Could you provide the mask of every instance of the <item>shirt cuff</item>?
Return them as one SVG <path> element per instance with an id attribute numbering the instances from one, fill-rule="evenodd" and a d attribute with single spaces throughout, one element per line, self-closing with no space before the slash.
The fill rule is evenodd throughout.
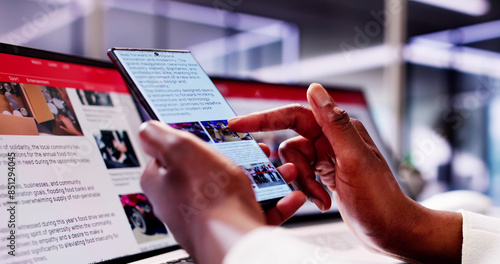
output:
<path id="1" fill-rule="evenodd" d="M 500 219 L 495 218 L 461 210 L 460 209 L 463 219 L 463 233 L 462 256 L 462 264 L 481 264 L 498 263 L 500 258 Z"/>
<path id="2" fill-rule="evenodd" d="M 224 258 L 223 264 L 262 264 L 266 263 L 281 264 L 291 264 L 314 263 L 322 264 L 325 263 L 331 264 L 348 263 L 344 260 L 335 258 L 328 249 L 318 245 L 314 245 L 306 243 L 288 234 L 286 230 L 282 228 L 260 227 L 247 234 L 233 246 L 231 248 Z"/>

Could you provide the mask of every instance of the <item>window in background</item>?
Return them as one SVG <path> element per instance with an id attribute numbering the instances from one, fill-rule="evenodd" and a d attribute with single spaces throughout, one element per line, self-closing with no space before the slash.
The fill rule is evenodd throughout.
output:
<path id="1" fill-rule="evenodd" d="M 500 113 L 500 93 L 497 92 L 494 96 L 491 103 L 489 107 L 488 119 L 490 125 L 488 130 L 489 134 L 488 158 L 491 170 L 491 196 L 493 197 L 496 204 L 500 204 L 500 119 L 497 117 Z"/>
<path id="2" fill-rule="evenodd" d="M 295 25 L 281 20 L 246 14 L 226 11 L 218 7 L 208 7 L 172 1 L 139 1 L 105 1 L 104 25 L 105 47 L 121 46 L 187 49 L 191 51 L 209 74 L 213 75 L 247 77 L 253 70 L 271 65 L 277 65 L 295 62 L 299 59 L 299 32 Z"/>
<path id="3" fill-rule="evenodd" d="M 59 52 L 83 55 L 84 51 L 84 19 L 91 14 L 93 10 L 93 1 L 81 0 L 76 0 L 72 1 L 68 0 L 49 1 L 39 0 L 35 1 L 19 0 L 3 0 L 1 4 L 0 15 L 0 42 L 24 46 L 28 46 L 36 48 Z"/>
<path id="4" fill-rule="evenodd" d="M 0 42 L 26 46 L 53 51 L 107 59 L 105 53 L 108 48 L 116 46 L 187 49 L 191 50 L 209 74 L 217 75 L 247 77 L 253 70 L 267 66 L 293 63 L 299 59 L 299 31 L 295 24 L 276 19 L 230 11 L 215 5 L 203 6 L 174 1 L 145 0 L 141 1 L 122 0 L 118 1 L 110 0 L 103 1 L 91 0 L 4 0 L 0 12 Z M 292 72 L 287 72 L 290 78 L 297 76 Z"/>
<path id="5" fill-rule="evenodd" d="M 498 8 L 499 3 L 490 1 L 488 5 L 489 9 L 480 14 L 458 14 L 454 11 L 440 9 L 415 3 L 409 5 L 408 43 L 404 53 L 407 63 L 407 95 L 404 152 L 406 156 L 422 173 L 428 184 L 420 198 L 425 198 L 440 191 L 459 189 L 470 189 L 491 194 L 494 197 L 500 197 L 499 176 L 497 171 L 498 151 L 495 151 L 495 125 L 494 117 L 500 113 L 495 105 L 494 95 L 498 94 L 500 74 L 500 12 Z M 427 14 L 425 21 L 421 16 L 422 12 Z M 441 23 L 426 23 L 431 19 Z"/>

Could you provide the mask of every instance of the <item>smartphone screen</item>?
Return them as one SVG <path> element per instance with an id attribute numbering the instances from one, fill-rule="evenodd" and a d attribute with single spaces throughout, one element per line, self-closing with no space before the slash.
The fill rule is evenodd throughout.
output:
<path id="1" fill-rule="evenodd" d="M 108 54 L 121 72 L 135 96 L 151 118 L 161 121 L 175 128 L 191 132 L 236 163 L 249 176 L 257 199 L 265 210 L 274 204 L 278 200 L 291 192 L 290 188 L 250 134 L 230 130 L 227 123 L 228 119 L 237 116 L 191 53 L 187 51 L 128 49 L 113 48 Z"/>

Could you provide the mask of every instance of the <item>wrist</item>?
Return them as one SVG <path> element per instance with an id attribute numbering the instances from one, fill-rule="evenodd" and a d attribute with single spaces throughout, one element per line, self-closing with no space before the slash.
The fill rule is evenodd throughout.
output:
<path id="1" fill-rule="evenodd" d="M 462 235 L 462 217 L 460 213 L 443 211 L 432 210 L 424 207 L 414 202 L 413 207 L 412 214 L 402 218 L 401 225 L 398 230 L 394 233 L 396 238 L 389 247 L 388 253 L 393 254 L 406 261 L 424 263 L 461 263 Z"/>
<path id="2" fill-rule="evenodd" d="M 197 259 L 202 259 L 207 263 L 222 263 L 225 256 L 234 245 L 248 233 L 255 229 L 265 225 L 264 217 L 260 211 L 251 210 L 248 206 L 242 206 L 237 204 L 235 199 L 227 199 L 227 201 L 215 208 L 201 212 L 197 221 L 193 223 L 192 227 L 194 232 L 191 232 L 194 237 L 190 240 L 193 241 L 193 256 Z"/>

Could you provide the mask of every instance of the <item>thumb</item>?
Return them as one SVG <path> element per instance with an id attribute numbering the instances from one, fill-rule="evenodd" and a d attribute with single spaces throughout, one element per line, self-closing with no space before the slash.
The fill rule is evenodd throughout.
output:
<path id="1" fill-rule="evenodd" d="M 330 96 L 326 90 L 319 84 L 313 82 L 310 86 L 307 92 L 307 98 L 317 122 L 322 129 L 323 133 L 330 143 L 334 151 L 336 157 L 339 162 L 345 163 L 351 161 L 355 163 L 357 158 L 364 157 L 367 150 L 366 145 L 353 125 L 349 116 L 346 111 L 340 108 Z"/>
<path id="2" fill-rule="evenodd" d="M 148 121 L 141 125 L 139 134 L 140 142 L 145 153 L 158 160 L 159 163 L 165 168 L 189 162 L 195 157 L 197 157 L 196 151 L 200 151 L 200 149 L 205 149 L 204 145 L 198 143 L 197 138 L 188 132 L 177 130 L 167 125 L 157 121 Z M 172 150 L 176 150 L 174 155 Z"/>

